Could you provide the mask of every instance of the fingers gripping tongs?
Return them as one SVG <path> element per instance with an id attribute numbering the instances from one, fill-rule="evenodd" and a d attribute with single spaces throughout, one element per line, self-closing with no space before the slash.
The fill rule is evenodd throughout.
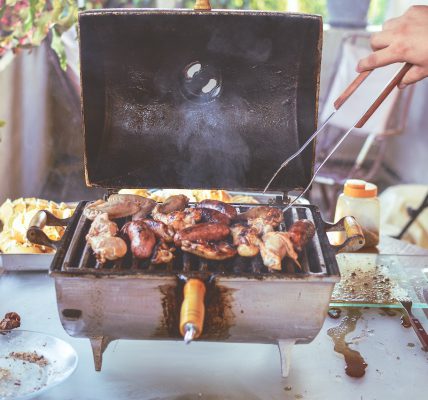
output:
<path id="1" fill-rule="evenodd" d="M 395 75 L 388 83 L 372 104 L 367 110 L 348 131 L 344 134 L 317 168 L 314 173 L 307 187 L 294 199 L 285 207 L 283 211 L 287 210 L 307 192 L 311 186 L 317 174 L 324 165 L 346 138 L 354 128 L 362 128 L 364 125 L 395 87 L 399 84 L 412 65 L 407 62 Z M 320 133 L 334 115 L 370 74 L 373 71 L 366 71 L 359 74 L 357 77 L 334 102 L 334 110 L 323 123 L 317 131 L 313 133 L 298 151 L 285 160 L 274 174 L 266 186 L 263 193 L 267 191 L 273 181 L 281 170 L 287 166 L 290 162 L 300 155 L 303 151 Z"/>

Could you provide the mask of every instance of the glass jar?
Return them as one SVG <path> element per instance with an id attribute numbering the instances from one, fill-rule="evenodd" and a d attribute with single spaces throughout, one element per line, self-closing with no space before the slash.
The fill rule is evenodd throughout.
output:
<path id="1" fill-rule="evenodd" d="M 335 222 L 346 216 L 353 216 L 362 228 L 365 239 L 365 247 L 375 247 L 379 242 L 380 208 L 379 200 L 377 197 L 377 186 L 371 183 L 366 182 L 362 180 L 350 179 L 345 182 L 343 193 L 339 196 L 336 207 L 335 218 Z"/>

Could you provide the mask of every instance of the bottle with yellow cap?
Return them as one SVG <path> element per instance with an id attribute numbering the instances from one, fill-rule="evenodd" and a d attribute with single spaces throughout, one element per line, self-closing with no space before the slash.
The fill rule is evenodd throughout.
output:
<path id="1" fill-rule="evenodd" d="M 339 196 L 336 207 L 335 218 L 335 222 L 346 216 L 353 216 L 361 226 L 365 237 L 365 247 L 371 247 L 376 246 L 379 242 L 380 207 L 377 195 L 377 186 L 364 180 L 350 179 L 345 182 L 343 193 Z"/>

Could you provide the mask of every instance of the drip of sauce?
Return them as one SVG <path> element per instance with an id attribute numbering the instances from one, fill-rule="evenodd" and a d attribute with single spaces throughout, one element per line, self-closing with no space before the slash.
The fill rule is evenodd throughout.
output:
<path id="1" fill-rule="evenodd" d="M 341 309 L 337 308 L 331 308 L 328 310 L 328 314 L 330 318 L 336 319 L 340 318 L 341 314 Z"/>
<path id="2" fill-rule="evenodd" d="M 348 344 L 345 339 L 346 335 L 351 332 L 354 331 L 358 320 L 361 316 L 361 313 L 359 309 L 349 309 L 347 314 L 340 322 L 338 326 L 329 329 L 327 333 L 332 339 L 334 343 L 334 350 L 344 356 L 346 365 L 345 369 L 346 375 L 353 377 L 361 377 L 364 375 L 367 364 L 364 359 L 358 351 L 350 349 Z"/>
<path id="3" fill-rule="evenodd" d="M 403 314 L 400 319 L 401 323 L 401 325 L 405 328 L 410 328 L 411 326 L 411 324 L 409 319 L 407 315 Z"/>
<path id="4" fill-rule="evenodd" d="M 393 317 L 397 315 L 395 311 L 390 308 L 385 307 L 380 309 L 383 311 L 384 315 L 385 314 L 388 316 Z"/>

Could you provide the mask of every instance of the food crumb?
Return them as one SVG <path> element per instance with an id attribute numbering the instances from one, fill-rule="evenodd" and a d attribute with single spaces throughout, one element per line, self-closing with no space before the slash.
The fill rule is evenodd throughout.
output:
<path id="1" fill-rule="evenodd" d="M 407 347 L 413 348 L 414 346 L 415 348 L 415 344 L 410 342 L 407 344 Z"/>
<path id="2" fill-rule="evenodd" d="M 292 387 L 291 386 L 287 386 L 283 389 L 286 391 L 291 391 L 292 389 Z"/>
<path id="3" fill-rule="evenodd" d="M 303 397 L 304 396 L 300 394 L 296 394 L 295 397 L 297 399 L 302 399 Z"/>
<path id="4" fill-rule="evenodd" d="M 48 365 L 48 361 L 43 355 L 39 355 L 37 352 L 33 351 L 34 352 L 13 352 L 9 353 L 9 357 L 14 359 L 17 360 L 22 360 L 24 365 L 27 362 L 34 363 L 41 367 Z"/>
<path id="5" fill-rule="evenodd" d="M 0 321 L 0 330 L 9 330 L 14 329 L 20 327 L 21 318 L 20 317 L 16 312 L 10 312 L 5 314 L 4 319 Z"/>

